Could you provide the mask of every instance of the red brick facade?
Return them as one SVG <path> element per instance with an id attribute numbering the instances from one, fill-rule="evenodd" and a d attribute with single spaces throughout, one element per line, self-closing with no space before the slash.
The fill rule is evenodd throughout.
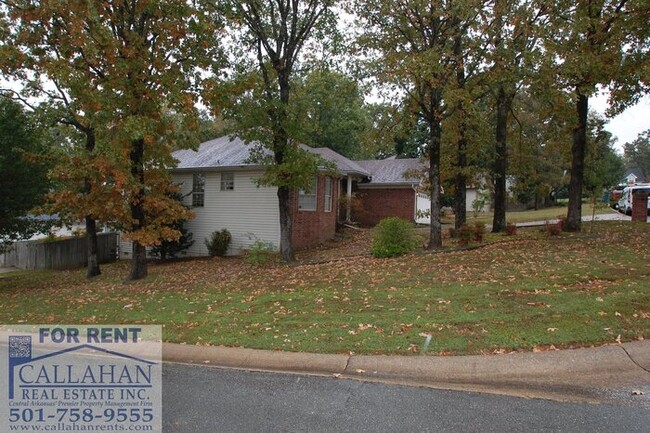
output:
<path id="1" fill-rule="evenodd" d="M 385 188 L 379 189 L 359 189 L 356 194 L 360 201 L 362 209 L 353 215 L 353 219 L 365 226 L 374 226 L 381 220 L 388 217 L 398 217 L 414 223 L 415 205 L 415 191 L 410 187 L 392 189 Z"/>
<path id="2" fill-rule="evenodd" d="M 648 206 L 647 208 L 648 200 L 648 194 L 641 193 L 633 194 L 632 211 L 632 221 L 646 222 L 648 214 Z"/>
<path id="3" fill-rule="evenodd" d="M 299 210 L 299 192 L 295 190 L 292 200 L 292 240 L 294 248 L 303 248 L 318 245 L 333 237 L 336 231 L 337 217 L 338 189 L 338 179 L 330 177 L 332 186 L 331 211 L 325 211 L 325 193 L 326 177 L 321 175 L 318 179 L 318 185 L 316 197 L 316 210 Z"/>

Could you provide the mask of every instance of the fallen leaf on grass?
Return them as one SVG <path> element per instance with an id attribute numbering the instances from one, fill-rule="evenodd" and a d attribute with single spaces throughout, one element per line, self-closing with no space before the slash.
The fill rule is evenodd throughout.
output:
<path id="1" fill-rule="evenodd" d="M 550 332 L 554 332 L 558 330 L 558 328 L 555 328 L 551 327 L 546 329 L 548 330 L 546 331 Z"/>
<path id="2" fill-rule="evenodd" d="M 621 339 L 621 335 L 619 334 L 616 339 L 616 341 L 619 345 L 622 344 Z"/>

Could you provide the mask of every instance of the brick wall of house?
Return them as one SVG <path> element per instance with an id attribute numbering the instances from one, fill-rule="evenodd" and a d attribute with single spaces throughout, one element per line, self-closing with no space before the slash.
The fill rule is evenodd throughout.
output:
<path id="1" fill-rule="evenodd" d="M 646 222 L 648 214 L 648 194 L 641 193 L 633 194 L 632 211 L 632 221 Z"/>
<path id="2" fill-rule="evenodd" d="M 293 224 L 292 233 L 293 248 L 304 248 L 318 245 L 333 237 L 336 232 L 338 195 L 338 179 L 332 177 L 332 209 L 328 212 L 325 211 L 325 177 L 321 175 L 318 180 L 317 199 L 317 207 L 315 211 L 299 210 L 299 193 L 295 190 L 292 200 L 292 220 Z"/>
<path id="3" fill-rule="evenodd" d="M 397 189 L 359 189 L 357 196 L 360 200 L 362 209 L 357 212 L 353 215 L 353 219 L 365 226 L 374 226 L 382 219 L 389 217 L 397 217 L 414 222 L 415 204 L 415 191 L 410 187 Z"/>

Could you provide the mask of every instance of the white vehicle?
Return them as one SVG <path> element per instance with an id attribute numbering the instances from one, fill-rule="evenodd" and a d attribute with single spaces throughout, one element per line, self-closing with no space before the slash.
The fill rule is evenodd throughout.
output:
<path id="1" fill-rule="evenodd" d="M 637 185 L 625 187 L 623 190 L 622 196 L 618 202 L 618 210 L 623 213 L 627 215 L 632 215 L 633 199 L 633 195 L 637 193 L 644 193 L 650 195 L 650 184 L 637 184 Z M 648 211 L 650 214 L 650 198 L 648 201 Z"/>

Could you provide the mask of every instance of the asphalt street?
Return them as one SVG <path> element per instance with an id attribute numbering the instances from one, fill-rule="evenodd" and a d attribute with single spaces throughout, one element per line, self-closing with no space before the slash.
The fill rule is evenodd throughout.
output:
<path id="1" fill-rule="evenodd" d="M 165 433 L 239 432 L 525 432 L 649 432 L 650 410 L 624 405 L 563 403 L 554 401 L 412 387 L 321 377 L 272 373 L 249 372 L 200 366 L 166 363 L 163 370 L 163 425 Z"/>

